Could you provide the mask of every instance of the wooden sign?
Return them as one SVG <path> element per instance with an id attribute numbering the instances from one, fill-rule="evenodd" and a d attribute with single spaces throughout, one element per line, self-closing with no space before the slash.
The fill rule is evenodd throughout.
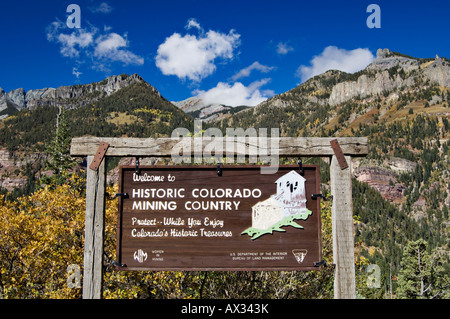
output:
<path id="1" fill-rule="evenodd" d="M 297 166 L 280 166 L 276 174 L 260 174 L 260 166 L 230 166 L 221 168 L 221 173 L 216 166 L 140 166 L 138 173 L 133 165 L 120 167 L 119 193 L 126 194 L 120 197 L 117 235 L 117 260 L 123 270 L 317 270 L 315 263 L 322 261 L 321 246 L 320 197 L 311 195 L 320 193 L 319 167 L 315 165 L 303 165 L 303 176 Z"/>

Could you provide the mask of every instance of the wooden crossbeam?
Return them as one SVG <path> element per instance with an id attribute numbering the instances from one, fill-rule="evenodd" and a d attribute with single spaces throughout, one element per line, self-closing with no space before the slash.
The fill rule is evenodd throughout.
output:
<path id="1" fill-rule="evenodd" d="M 233 137 L 216 138 L 212 140 L 196 138 L 116 138 L 94 137 L 89 136 L 73 138 L 71 146 L 71 156 L 82 156 L 95 155 L 102 141 L 110 145 L 105 156 L 129 157 L 139 156 L 144 157 L 146 156 L 171 157 L 174 147 L 192 150 L 191 155 L 202 155 L 195 152 L 203 152 L 214 141 L 214 145 L 221 145 L 223 156 L 238 155 L 245 155 L 249 156 L 265 154 L 269 155 L 290 156 L 319 157 L 335 155 L 330 142 L 337 139 L 344 155 L 353 157 L 366 156 L 368 153 L 368 142 L 366 137 L 343 137 L 339 138 L 315 137 L 295 137 L 267 138 L 267 143 L 261 144 L 257 138 L 245 138 L 245 139 Z"/>

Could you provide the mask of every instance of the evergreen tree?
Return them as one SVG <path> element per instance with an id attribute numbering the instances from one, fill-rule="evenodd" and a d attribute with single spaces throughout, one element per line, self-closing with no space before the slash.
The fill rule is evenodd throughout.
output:
<path id="1" fill-rule="evenodd" d="M 397 290 L 398 298 L 405 299 L 423 299 L 446 298 L 450 298 L 450 283 L 449 278 L 444 269 L 441 258 L 437 254 L 431 255 L 427 252 L 428 244 L 425 240 L 421 239 L 408 243 L 404 250 L 401 265 L 402 267 L 399 273 Z"/>
<path id="2" fill-rule="evenodd" d="M 55 137 L 47 147 L 46 152 L 48 158 L 46 162 L 46 170 L 52 170 L 54 175 L 49 178 L 43 178 L 42 181 L 46 184 L 52 181 L 60 184 L 64 182 L 67 171 L 71 169 L 75 166 L 76 162 L 70 155 L 70 146 L 72 137 L 71 136 L 70 129 L 66 115 L 66 111 L 64 107 L 61 107 L 57 116 L 56 123 L 56 132 Z"/>

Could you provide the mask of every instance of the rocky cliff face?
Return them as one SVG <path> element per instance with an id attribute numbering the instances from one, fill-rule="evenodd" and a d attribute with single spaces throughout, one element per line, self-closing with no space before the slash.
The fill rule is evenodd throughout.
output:
<path id="1" fill-rule="evenodd" d="M 41 154 L 35 153 L 30 154 L 25 157 L 20 154 L 15 154 L 11 152 L 6 149 L 0 148 L 0 189 L 5 189 L 12 192 L 15 188 L 20 189 L 24 187 L 27 181 L 26 177 L 16 173 L 17 171 L 22 169 L 27 163 L 33 163 L 39 161 L 42 156 Z"/>
<path id="2" fill-rule="evenodd" d="M 5 167 L 9 167 L 10 165 L 10 152 L 5 149 L 0 149 L 0 169 L 1 169 Z"/>
<path id="3" fill-rule="evenodd" d="M 31 109 L 41 106 L 58 105 L 62 105 L 69 109 L 74 108 L 88 104 L 112 94 L 123 88 L 136 83 L 145 81 L 139 75 L 134 74 L 129 76 L 125 75 L 111 76 L 100 82 L 84 85 L 64 86 L 57 88 L 48 88 L 32 90 L 26 92 L 21 88 L 11 91 L 7 93 L 0 88 L 0 113 L 8 108 L 8 103 L 18 110 L 26 108 Z"/>
<path id="4" fill-rule="evenodd" d="M 450 86 L 450 67 L 449 63 L 438 57 L 433 61 L 429 61 L 425 59 L 416 59 L 408 57 L 396 55 L 387 49 L 382 50 L 380 48 L 377 53 L 377 58 L 366 68 L 364 73 L 355 81 L 347 81 L 337 84 L 333 87 L 329 98 L 328 103 L 333 106 L 343 103 L 353 98 L 358 97 L 363 98 L 372 95 L 382 94 L 388 92 L 404 87 L 410 87 L 416 84 L 421 79 L 437 83 L 441 86 Z M 389 70 L 396 67 L 401 68 L 403 76 L 398 73 L 391 77 Z"/>
<path id="5" fill-rule="evenodd" d="M 397 88 L 405 85 L 410 87 L 413 83 L 412 79 L 410 78 L 405 81 L 398 76 L 394 79 L 390 78 L 388 71 L 383 71 L 379 73 L 377 73 L 373 76 L 361 75 L 356 81 L 339 83 L 333 87 L 329 100 L 329 104 L 334 106 L 340 104 L 358 96 L 361 97 L 365 97 L 371 95 L 381 94 L 385 92 L 391 91 Z"/>
<path id="6" fill-rule="evenodd" d="M 391 157 L 380 164 L 375 162 L 371 163 L 359 158 L 354 158 L 352 161 L 352 174 L 358 181 L 367 183 L 370 186 L 375 189 L 386 199 L 392 202 L 401 203 L 404 199 L 404 195 L 407 185 L 397 182 L 397 175 L 401 173 L 413 172 L 417 165 L 416 163 L 402 158 L 395 157 Z"/>
<path id="7" fill-rule="evenodd" d="M 365 182 L 373 188 L 377 190 L 384 198 L 392 202 L 402 202 L 404 192 L 406 188 L 405 184 L 398 183 L 392 171 L 378 167 L 363 167 L 356 169 L 353 173 L 356 179 L 361 182 Z"/>

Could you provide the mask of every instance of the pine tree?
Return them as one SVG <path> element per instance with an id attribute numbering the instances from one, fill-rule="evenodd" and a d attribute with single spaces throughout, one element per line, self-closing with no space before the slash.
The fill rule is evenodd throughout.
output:
<path id="1" fill-rule="evenodd" d="M 60 107 L 56 122 L 56 132 L 55 137 L 47 147 L 46 152 L 48 158 L 46 162 L 46 170 L 52 170 L 54 175 L 50 179 L 59 184 L 64 182 L 67 171 L 71 169 L 75 166 L 76 162 L 70 155 L 70 150 L 71 136 L 70 129 L 66 115 L 66 111 L 64 107 Z M 42 182 L 47 183 L 51 182 L 45 177 Z"/>
<path id="2" fill-rule="evenodd" d="M 398 280 L 398 290 L 397 288 L 398 297 L 402 299 L 423 299 L 446 298 L 450 298 L 450 283 L 449 278 L 444 269 L 441 257 L 437 254 L 430 255 L 427 251 L 428 243 L 422 239 L 408 243 L 404 250 Z"/>

